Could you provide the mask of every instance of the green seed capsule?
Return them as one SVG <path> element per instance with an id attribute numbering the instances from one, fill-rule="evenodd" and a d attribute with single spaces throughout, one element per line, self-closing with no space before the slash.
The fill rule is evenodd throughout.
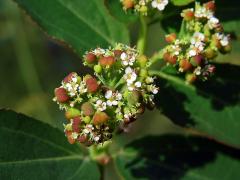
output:
<path id="1" fill-rule="evenodd" d="M 102 67 L 99 65 L 95 65 L 94 67 L 94 71 L 99 74 L 100 73 L 102 72 Z"/>

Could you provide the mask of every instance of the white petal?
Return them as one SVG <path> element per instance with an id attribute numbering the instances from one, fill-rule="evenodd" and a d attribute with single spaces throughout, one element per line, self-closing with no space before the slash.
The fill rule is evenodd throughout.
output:
<path id="1" fill-rule="evenodd" d="M 109 90 L 105 93 L 105 98 L 110 99 L 112 96 L 112 92 L 113 91 Z"/>

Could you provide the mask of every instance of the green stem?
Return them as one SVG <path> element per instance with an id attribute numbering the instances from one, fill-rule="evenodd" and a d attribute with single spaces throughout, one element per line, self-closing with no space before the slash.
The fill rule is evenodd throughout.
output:
<path id="1" fill-rule="evenodd" d="M 147 34 L 147 25 L 146 20 L 144 16 L 140 16 L 140 19 L 141 27 L 137 44 L 137 48 L 140 53 L 140 54 L 144 54 L 146 48 Z"/>
<path id="2" fill-rule="evenodd" d="M 159 62 L 157 61 L 163 58 L 163 50 L 160 51 L 154 54 L 150 60 L 150 67 L 157 62 Z"/>

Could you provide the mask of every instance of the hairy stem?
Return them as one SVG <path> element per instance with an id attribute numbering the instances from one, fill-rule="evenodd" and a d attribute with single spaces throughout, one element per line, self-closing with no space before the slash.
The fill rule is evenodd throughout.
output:
<path id="1" fill-rule="evenodd" d="M 140 54 L 144 54 L 146 48 L 147 34 L 147 25 L 146 20 L 144 16 L 140 16 L 141 29 L 140 30 L 139 37 L 137 43 L 137 48 L 140 53 Z"/>

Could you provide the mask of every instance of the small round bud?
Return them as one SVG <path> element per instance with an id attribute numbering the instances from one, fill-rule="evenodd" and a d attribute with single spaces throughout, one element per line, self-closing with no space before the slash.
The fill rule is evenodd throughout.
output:
<path id="1" fill-rule="evenodd" d="M 104 123 L 108 121 L 109 120 L 109 116 L 104 112 L 97 112 L 94 114 L 93 121 L 94 126 L 95 125 L 99 125 Z"/>
<path id="2" fill-rule="evenodd" d="M 166 52 L 165 54 L 164 52 L 163 59 L 169 63 L 174 65 L 174 63 L 175 65 L 177 61 L 177 57 L 176 56 L 172 56 L 170 53 Z"/>
<path id="3" fill-rule="evenodd" d="M 74 144 L 75 143 L 75 139 L 73 139 L 72 135 L 72 131 L 66 131 L 65 133 L 67 137 L 68 141 L 70 144 Z"/>
<path id="4" fill-rule="evenodd" d="M 141 78 L 142 77 L 147 77 L 148 75 L 148 71 L 145 69 L 141 69 L 139 74 Z"/>
<path id="5" fill-rule="evenodd" d="M 82 104 L 81 109 L 84 115 L 87 116 L 92 116 L 94 113 L 94 109 L 91 103 L 87 102 L 86 102 Z"/>
<path id="6" fill-rule="evenodd" d="M 224 54 L 229 53 L 231 50 L 231 45 L 229 43 L 227 46 L 223 46 L 220 50 L 221 53 Z"/>
<path id="7" fill-rule="evenodd" d="M 209 47 L 210 48 L 205 49 L 204 54 L 204 56 L 208 59 L 213 59 L 217 56 L 217 52 L 213 49 Z"/>
<path id="8" fill-rule="evenodd" d="M 97 91 L 99 86 L 97 80 L 91 76 L 89 75 L 86 77 L 85 75 L 85 80 L 87 88 L 87 90 L 89 93 L 93 93 Z"/>
<path id="9" fill-rule="evenodd" d="M 99 65 L 95 65 L 94 67 L 94 71 L 99 74 L 100 73 L 102 72 L 102 67 Z"/>
<path id="10" fill-rule="evenodd" d="M 66 120 L 67 119 L 69 120 L 73 118 L 81 115 L 81 113 L 78 109 L 74 108 L 72 108 L 68 109 L 65 113 Z"/>
<path id="11" fill-rule="evenodd" d="M 83 116 L 83 121 L 87 124 L 91 122 L 91 118 L 89 116 L 85 116 L 84 118 Z"/>
<path id="12" fill-rule="evenodd" d="M 67 93 L 67 91 L 63 88 L 59 87 L 61 88 L 56 88 L 55 91 L 55 95 L 56 97 L 58 102 L 63 103 L 67 102 L 70 98 Z"/>
<path id="13" fill-rule="evenodd" d="M 194 13 L 192 9 L 185 9 L 187 10 L 183 10 L 183 13 L 182 11 L 181 16 L 185 19 L 183 20 L 189 21 L 193 19 L 194 17 Z"/>
<path id="14" fill-rule="evenodd" d="M 204 6 L 205 8 L 211 10 L 211 11 L 215 11 L 216 6 L 215 8 L 215 2 L 214 1 L 210 1 L 204 4 Z"/>
<path id="15" fill-rule="evenodd" d="M 85 59 L 87 63 L 91 64 L 95 62 L 97 57 L 96 56 L 96 55 L 90 52 L 85 56 Z"/>
<path id="16" fill-rule="evenodd" d="M 202 63 L 203 59 L 202 55 L 198 55 L 193 57 L 192 57 L 190 61 L 190 63 L 194 66 L 198 66 Z"/>
<path id="17" fill-rule="evenodd" d="M 195 82 L 197 78 L 195 74 L 186 74 L 186 78 L 185 76 L 186 82 L 191 83 Z"/>
<path id="18" fill-rule="evenodd" d="M 87 140 L 87 136 L 85 135 L 80 135 L 77 140 L 81 143 L 85 143 Z"/>
<path id="19" fill-rule="evenodd" d="M 192 67 L 191 63 L 186 59 L 182 59 L 179 63 L 180 68 L 184 71 L 187 71 L 191 69 Z"/>
<path id="20" fill-rule="evenodd" d="M 77 76 L 77 73 L 75 72 L 71 72 L 70 74 L 66 76 L 63 80 L 64 83 L 67 83 L 71 81 L 74 76 Z"/>
<path id="21" fill-rule="evenodd" d="M 147 13 L 148 9 L 148 7 L 146 6 L 141 6 L 141 9 L 140 7 L 139 11 L 144 14 Z"/>
<path id="22" fill-rule="evenodd" d="M 75 117 L 73 119 L 72 128 L 74 132 L 79 133 L 80 131 L 80 125 L 82 121 L 80 116 Z"/>
<path id="23" fill-rule="evenodd" d="M 146 56 L 145 55 L 141 55 L 137 57 L 139 58 L 137 59 L 140 66 L 141 67 L 143 68 L 146 67 L 147 61 L 148 61 Z"/>
<path id="24" fill-rule="evenodd" d="M 115 60 L 113 56 L 106 56 L 108 57 L 103 57 L 99 59 L 99 61 L 100 65 L 105 66 L 112 66 L 115 62 Z"/>
<path id="25" fill-rule="evenodd" d="M 125 9 L 129 9 L 134 7 L 134 0 L 123 0 L 123 2 L 122 3 Z"/>
<path id="26" fill-rule="evenodd" d="M 165 41 L 168 43 L 172 43 L 176 40 L 176 36 L 177 37 L 175 33 L 172 33 L 165 36 Z"/>

